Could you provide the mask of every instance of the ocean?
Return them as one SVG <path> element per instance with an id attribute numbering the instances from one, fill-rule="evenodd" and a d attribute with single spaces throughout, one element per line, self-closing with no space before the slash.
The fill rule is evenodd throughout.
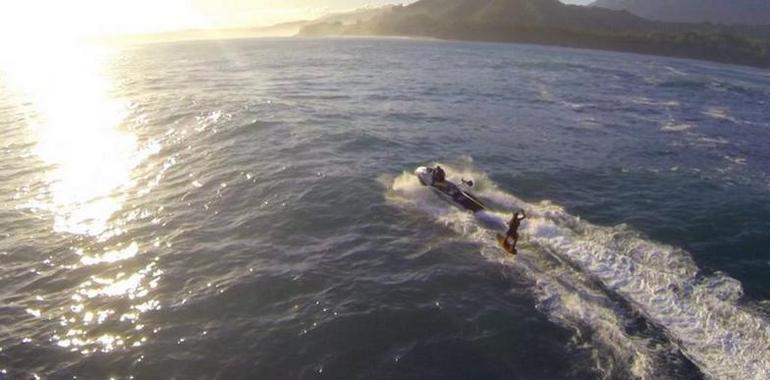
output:
<path id="1" fill-rule="evenodd" d="M 5 55 L 0 65 L 0 379 L 770 379 L 770 71 L 680 59 L 530 45 L 398 39 L 306 39 L 294 38 L 185 42 L 107 48 L 55 49 Z M 423 186 L 412 173 L 418 166 L 444 166 L 450 180 L 474 179 L 474 192 L 490 209 L 477 216 L 454 207 Z M 493 228 L 520 208 L 528 212 L 516 258 L 497 247 Z"/>

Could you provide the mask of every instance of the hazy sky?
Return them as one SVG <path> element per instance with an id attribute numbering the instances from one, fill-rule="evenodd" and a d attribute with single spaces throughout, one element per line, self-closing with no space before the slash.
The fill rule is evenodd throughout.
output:
<path id="1" fill-rule="evenodd" d="M 367 6 L 377 6 L 395 3 L 408 3 L 412 0 L 0 0 L 0 40 L 22 35 L 48 37 L 54 34 L 61 36 L 78 36 L 151 32 L 197 28 L 215 28 L 269 25 L 280 22 L 313 18 L 329 12 L 354 9 Z M 565 0 L 574 3 L 584 3 L 590 0 Z"/>

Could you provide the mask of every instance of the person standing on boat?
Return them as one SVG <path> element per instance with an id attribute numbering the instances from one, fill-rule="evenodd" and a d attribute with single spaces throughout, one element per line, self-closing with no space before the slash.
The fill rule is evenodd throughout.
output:
<path id="1" fill-rule="evenodd" d="M 446 181 L 446 175 L 445 171 L 441 167 L 437 165 L 435 169 L 433 169 L 433 179 L 434 183 L 441 183 Z"/>

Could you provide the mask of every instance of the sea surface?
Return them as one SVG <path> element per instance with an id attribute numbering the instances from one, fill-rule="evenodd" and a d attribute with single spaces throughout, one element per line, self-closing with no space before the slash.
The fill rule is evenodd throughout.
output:
<path id="1" fill-rule="evenodd" d="M 526 45 L 393 39 L 257 39 L 171 43 L 113 48 L 58 46 L 2 54 L 0 67 L 0 379 L 770 379 L 770 71 L 650 56 Z M 442 200 L 410 174 L 419 166 L 440 163 L 451 180 L 475 179 L 475 192 L 491 209 L 475 217 Z M 518 257 L 508 256 L 495 245 L 495 228 L 519 208 L 527 211 Z"/>

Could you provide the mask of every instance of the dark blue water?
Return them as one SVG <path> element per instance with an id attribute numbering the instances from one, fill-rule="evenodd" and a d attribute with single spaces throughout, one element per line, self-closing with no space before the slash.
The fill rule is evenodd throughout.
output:
<path id="1" fill-rule="evenodd" d="M 1 60 L 0 102 L 0 378 L 271 379 L 770 379 L 770 121 L 767 116 L 770 73 L 749 68 L 635 55 L 521 45 L 402 40 L 314 40 L 292 39 L 177 43 L 81 52 L 56 58 L 22 54 Z M 438 163 L 447 168 L 450 179 L 475 178 L 476 192 L 493 210 L 477 217 L 456 209 L 421 186 L 411 173 L 416 167 Z M 527 209 L 519 257 L 508 257 L 495 244 L 493 226 L 515 209 Z"/>

